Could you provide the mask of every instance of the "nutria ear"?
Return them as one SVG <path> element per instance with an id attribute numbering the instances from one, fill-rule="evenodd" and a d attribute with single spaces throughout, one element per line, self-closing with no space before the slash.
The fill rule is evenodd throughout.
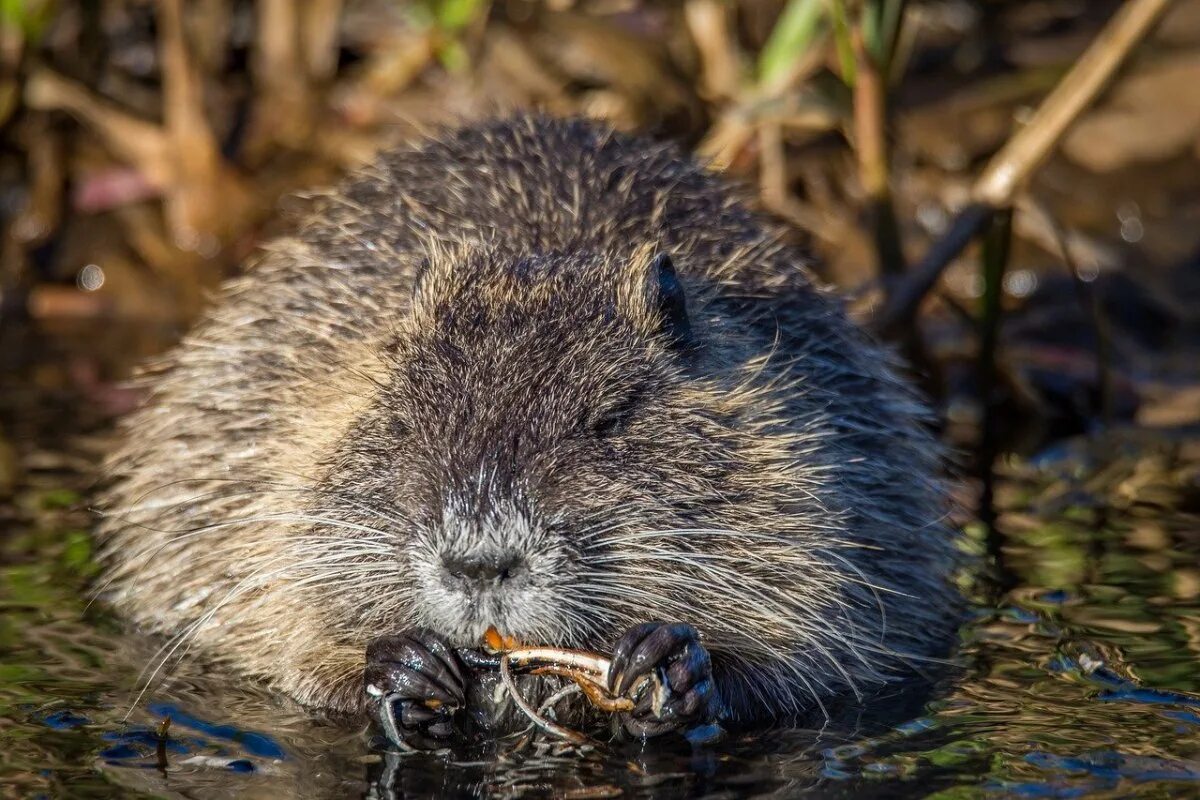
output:
<path id="1" fill-rule="evenodd" d="M 685 292 L 674 267 L 671 257 L 665 253 L 659 253 L 653 257 L 649 266 L 647 277 L 650 284 L 649 288 L 660 319 L 661 329 L 677 347 L 684 347 L 691 343 L 691 327 L 687 312 Z"/>

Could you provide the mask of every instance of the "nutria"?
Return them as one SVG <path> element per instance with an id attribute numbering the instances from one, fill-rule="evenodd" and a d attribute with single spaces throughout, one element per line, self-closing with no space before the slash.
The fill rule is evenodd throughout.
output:
<path id="1" fill-rule="evenodd" d="M 468 126 L 415 148 L 385 154 L 330 192 L 314 196 L 292 234 L 273 243 L 166 359 L 150 371 L 150 399 L 124 425 L 126 440 L 110 459 L 101 533 L 106 595 L 137 625 L 168 636 L 163 661 L 192 651 L 233 666 L 313 706 L 352 712 L 389 693 L 402 736 L 426 742 L 452 737 L 472 673 L 454 648 L 475 646 L 489 625 L 524 642 L 616 652 L 612 681 L 619 690 L 653 669 L 667 682 L 667 700 L 623 716 L 624 731 L 645 737 L 717 720 L 730 727 L 793 721 L 917 669 L 944 649 L 954 625 L 956 541 L 943 524 L 945 505 L 926 409 L 898 374 L 891 354 L 851 324 L 777 226 L 748 210 L 729 187 L 672 148 L 614 133 L 593 123 L 521 117 Z"/>

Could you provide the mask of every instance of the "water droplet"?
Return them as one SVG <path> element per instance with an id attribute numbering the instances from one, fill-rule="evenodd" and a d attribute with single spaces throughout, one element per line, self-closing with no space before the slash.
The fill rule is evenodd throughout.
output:
<path id="1" fill-rule="evenodd" d="M 1140 218 L 1132 217 L 1123 221 L 1120 228 L 1120 234 L 1123 240 L 1129 243 L 1137 243 L 1144 237 L 1144 226 Z"/>
<path id="2" fill-rule="evenodd" d="M 104 285 L 106 278 L 104 271 L 98 264 L 87 264 L 81 269 L 77 275 L 77 285 L 80 290 L 90 292 L 98 290 Z"/>
<path id="3" fill-rule="evenodd" d="M 1005 292 L 1014 297 L 1025 297 L 1032 293 L 1037 286 L 1038 282 L 1037 274 L 1030 270 L 1016 270 L 1005 275 L 1003 283 Z"/>
<path id="4" fill-rule="evenodd" d="M 1122 222 L 1141 217 L 1141 212 L 1139 204 L 1131 201 L 1127 201 L 1122 203 L 1118 208 L 1116 213 L 1119 220 Z"/>

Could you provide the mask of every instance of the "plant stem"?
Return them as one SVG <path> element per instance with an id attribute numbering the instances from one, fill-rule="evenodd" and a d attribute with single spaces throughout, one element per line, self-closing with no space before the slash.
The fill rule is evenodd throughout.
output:
<path id="1" fill-rule="evenodd" d="M 867 197 L 869 221 L 872 229 L 880 274 L 896 276 L 905 273 L 906 267 L 890 186 L 890 169 L 886 128 L 887 110 L 886 85 L 879 65 L 868 51 L 861 33 L 856 33 L 853 37 L 856 60 L 855 82 L 853 87 L 854 105 L 855 149 L 858 160 L 860 179 Z"/>
<path id="2" fill-rule="evenodd" d="M 944 270 L 990 222 L 995 210 L 990 206 L 978 203 L 971 203 L 959 212 L 948 231 L 932 245 L 922 261 L 901 281 L 897 281 L 889 290 L 888 297 L 873 319 L 874 329 L 886 337 L 894 336 L 897 332 L 909 327 L 923 300 L 937 283 Z"/>
<path id="3" fill-rule="evenodd" d="M 1077 295 L 1091 321 L 1096 339 L 1096 363 L 1097 407 L 1091 410 L 1098 415 L 1104 428 L 1110 428 L 1113 420 L 1112 361 L 1111 331 L 1096 286 L 1084 279 L 1068 244 L 1065 232 L 1055 220 L 1051 227 L 1064 262 L 1071 274 Z"/>
<path id="4" fill-rule="evenodd" d="M 771 33 L 760 54 L 758 62 L 758 77 L 760 86 L 769 92 L 780 83 L 787 82 L 795 64 L 800 61 L 821 31 L 824 14 L 824 0 L 790 0 L 774 26 Z"/>
<path id="5" fill-rule="evenodd" d="M 874 326 L 878 331 L 894 331 L 911 324 L 924 297 L 937 282 L 945 268 L 958 256 L 995 210 L 1011 206 L 1015 195 L 1036 168 L 1055 147 L 1070 124 L 1088 107 L 1140 41 L 1150 32 L 1171 0 L 1131 0 L 1120 8 L 1088 49 L 1039 107 L 1030 122 L 993 157 L 972 190 L 973 202 L 960 212 L 948 233 L 936 243 L 912 275 L 889 289 L 889 297 L 875 317 Z"/>
<path id="6" fill-rule="evenodd" d="M 863 6 L 861 18 L 861 27 L 866 46 L 871 55 L 880 66 L 885 84 L 893 77 L 890 73 L 896 44 L 898 40 L 906 4 L 905 0 L 867 0 Z"/>
<path id="7" fill-rule="evenodd" d="M 1005 209 L 995 213 L 984 237 L 981 255 L 984 283 L 981 307 L 977 374 L 980 402 L 983 409 L 977 467 L 982 486 L 979 515 L 987 529 L 987 550 L 999 574 L 1001 584 L 1006 583 L 1002 537 L 997 529 L 994 502 L 994 471 L 998 450 L 997 413 L 998 409 L 996 360 L 1002 316 L 1003 280 L 1010 254 L 1012 237 L 1012 209 Z"/>
<path id="8" fill-rule="evenodd" d="M 828 12 L 832 24 L 834 41 L 837 53 L 842 80 L 848 87 L 853 87 L 856 79 L 856 60 L 845 0 L 827 0 Z"/>
<path id="9" fill-rule="evenodd" d="M 1138 43 L 1148 34 L 1172 0 L 1131 0 L 1121 7 L 1065 77 L 1043 102 L 1025 127 L 1018 132 L 990 162 L 973 188 L 974 199 L 999 207 L 1010 205 L 1013 196 L 1027 178 L 1053 150 L 1071 123 L 1090 105 Z"/>

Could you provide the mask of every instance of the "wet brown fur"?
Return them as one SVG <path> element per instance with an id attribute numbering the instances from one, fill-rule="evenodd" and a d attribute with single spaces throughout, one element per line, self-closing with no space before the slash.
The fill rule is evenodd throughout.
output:
<path id="1" fill-rule="evenodd" d="M 734 719 L 790 718 L 821 708 L 830 698 L 869 690 L 942 651 L 956 618 L 954 537 L 944 527 L 937 447 L 925 430 L 926 411 L 896 373 L 890 355 L 847 321 L 836 299 L 814 284 L 801 253 L 780 243 L 779 230 L 747 210 L 724 184 L 670 148 L 627 138 L 590 124 L 525 117 L 467 127 L 415 149 L 389 153 L 314 203 L 294 235 L 274 242 L 151 375 L 153 396 L 125 425 L 126 441 L 110 459 L 102 525 L 105 595 L 136 624 L 169 637 L 151 670 L 192 652 L 230 664 L 312 705 L 351 710 L 361 702 L 364 645 L 377 636 L 422 623 L 468 645 L 489 622 L 526 641 L 607 649 L 630 624 L 661 618 L 694 623 L 712 653 L 719 687 Z M 460 611 L 437 583 L 438 554 L 483 546 L 517 548 L 530 560 L 531 582 L 518 599 Z M 694 339 L 682 346 L 666 337 L 647 269 L 656 253 L 670 253 L 685 287 Z"/>

